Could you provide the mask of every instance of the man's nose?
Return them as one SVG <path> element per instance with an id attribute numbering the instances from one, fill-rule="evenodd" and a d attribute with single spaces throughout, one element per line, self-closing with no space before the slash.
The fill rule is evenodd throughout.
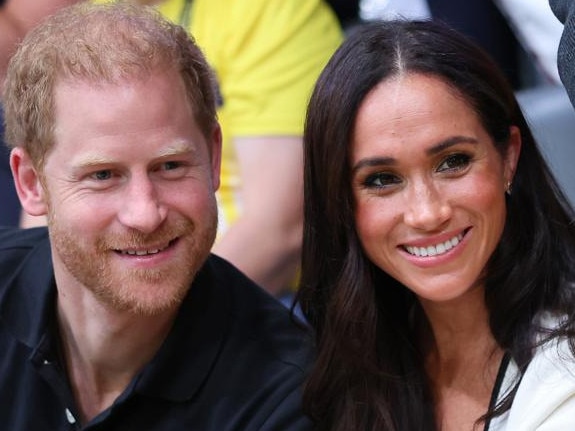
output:
<path id="1" fill-rule="evenodd" d="M 160 199 L 156 186 L 150 178 L 144 174 L 132 176 L 128 181 L 120 206 L 118 218 L 123 225 L 137 230 L 144 233 L 150 233 L 156 230 L 160 226 L 167 216 L 167 209 Z"/>

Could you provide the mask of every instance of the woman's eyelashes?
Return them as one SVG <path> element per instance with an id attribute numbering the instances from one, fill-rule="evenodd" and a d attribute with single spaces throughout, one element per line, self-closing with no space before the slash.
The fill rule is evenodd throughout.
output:
<path id="1" fill-rule="evenodd" d="M 379 189 L 387 188 L 401 183 L 402 182 L 401 178 L 397 175 L 392 173 L 386 172 L 379 172 L 368 175 L 363 182 L 364 187 L 368 188 L 368 189 L 372 188 Z"/>
<path id="2" fill-rule="evenodd" d="M 366 175 L 360 182 L 363 188 L 381 191 L 386 191 L 391 190 L 395 187 L 402 184 L 408 176 L 405 178 L 400 173 L 385 171 L 377 171 Z M 461 174 L 467 171 L 473 159 L 472 155 L 465 153 L 453 153 L 441 158 L 439 163 L 430 167 L 430 172 L 442 174 Z"/>
<path id="3" fill-rule="evenodd" d="M 451 172 L 456 173 L 465 170 L 470 164 L 472 159 L 471 155 L 464 153 L 453 153 L 444 158 L 441 162 L 437 168 L 437 172 Z"/>

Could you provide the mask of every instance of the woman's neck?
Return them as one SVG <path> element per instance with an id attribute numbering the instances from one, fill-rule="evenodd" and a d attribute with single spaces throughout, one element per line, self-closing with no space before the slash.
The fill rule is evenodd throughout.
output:
<path id="1" fill-rule="evenodd" d="M 427 320 L 421 329 L 421 338 L 425 361 L 425 367 L 435 399 L 436 415 L 443 431 L 458 430 L 472 430 L 477 420 L 487 411 L 504 351 L 499 347 L 489 327 L 489 315 L 484 302 L 482 289 L 478 288 L 468 293 L 465 298 L 460 298 L 449 303 L 421 303 Z"/>

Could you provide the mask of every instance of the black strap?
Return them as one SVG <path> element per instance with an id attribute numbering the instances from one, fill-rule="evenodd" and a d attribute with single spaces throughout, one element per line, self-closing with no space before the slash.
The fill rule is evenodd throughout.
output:
<path id="1" fill-rule="evenodd" d="M 493 411 L 496 406 L 499 395 L 507 370 L 510 360 L 510 356 L 508 353 L 504 353 L 498 372 L 493 390 L 492 389 L 491 397 L 489 405 L 489 411 Z M 491 421 L 491 416 L 486 422 L 483 431 L 488 431 Z"/>

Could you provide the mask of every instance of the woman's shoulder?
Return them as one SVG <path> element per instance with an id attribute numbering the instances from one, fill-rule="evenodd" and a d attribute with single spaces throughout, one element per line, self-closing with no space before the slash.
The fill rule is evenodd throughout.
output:
<path id="1" fill-rule="evenodd" d="M 533 429 L 558 430 L 575 429 L 575 356 L 571 348 L 570 340 L 565 337 L 557 337 L 541 343 L 537 349 L 531 362 L 523 375 L 506 421 L 506 430 L 529 430 Z M 545 315 L 541 322 L 543 327 L 551 330 L 560 325 L 563 319 Z"/>

